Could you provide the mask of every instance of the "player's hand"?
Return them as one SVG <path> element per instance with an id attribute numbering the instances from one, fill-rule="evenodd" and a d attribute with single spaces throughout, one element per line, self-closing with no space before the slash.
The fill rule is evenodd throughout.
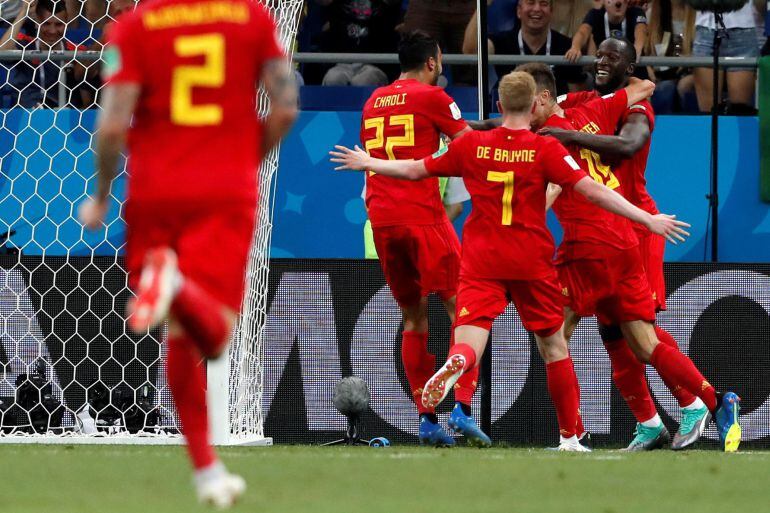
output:
<path id="1" fill-rule="evenodd" d="M 668 241 L 674 244 L 685 241 L 686 238 L 691 234 L 684 229 L 692 226 L 684 221 L 677 220 L 675 215 L 659 214 L 650 216 L 647 228 L 652 232 L 664 236 Z"/>
<path id="2" fill-rule="evenodd" d="M 573 140 L 573 137 L 576 132 L 572 130 L 568 130 L 556 127 L 542 127 L 537 133 L 543 136 L 551 136 L 555 138 L 564 144 L 572 144 Z"/>
<path id="3" fill-rule="evenodd" d="M 578 61 L 577 60 L 582 56 L 582 49 L 573 47 L 568 50 L 564 56 L 566 60 L 573 63 Z"/>
<path id="4" fill-rule="evenodd" d="M 90 197 L 79 205 L 78 214 L 80 222 L 87 228 L 93 230 L 98 230 L 103 226 L 108 208 L 108 200 L 102 200 L 94 197 Z"/>
<path id="5" fill-rule="evenodd" d="M 362 171 L 366 169 L 369 158 L 369 155 L 357 145 L 352 149 L 339 145 L 335 145 L 336 151 L 330 151 L 329 154 L 331 156 L 330 161 L 341 165 L 335 168 L 336 171 L 345 170 Z"/>

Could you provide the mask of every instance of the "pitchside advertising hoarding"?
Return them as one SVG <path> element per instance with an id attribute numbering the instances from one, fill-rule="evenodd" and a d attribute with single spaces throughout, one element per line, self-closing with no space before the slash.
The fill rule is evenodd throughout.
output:
<path id="1" fill-rule="evenodd" d="M 347 422 L 332 406 L 333 387 L 343 376 L 356 375 L 368 382 L 372 396 L 370 411 L 364 416 L 365 436 L 385 436 L 396 442 L 416 442 L 417 421 L 400 360 L 400 313 L 383 279 L 377 261 L 288 259 L 272 261 L 263 356 L 265 433 L 279 443 L 316 443 L 338 439 Z M 126 333 L 121 313 L 129 294 L 120 261 L 109 258 L 50 258 L 7 255 L 0 257 L 0 364 L 0 396 L 13 397 L 15 379 L 41 356 L 48 364 L 47 376 L 54 382 L 54 394 L 72 411 L 78 411 L 96 381 L 123 390 L 123 395 L 149 390 L 151 402 L 158 407 L 162 424 L 171 426 L 172 404 L 165 385 L 162 348 L 157 336 L 133 337 Z M 668 310 L 657 318 L 718 389 L 732 389 L 742 397 L 744 437 L 749 446 L 770 446 L 770 264 L 674 264 L 667 264 Z M 542 445 L 556 443 L 556 417 L 547 394 L 544 368 L 531 336 L 524 330 L 514 309 L 510 307 L 492 328 L 492 438 L 505 443 Z M 593 319 L 584 319 L 575 333 L 571 349 L 581 387 L 583 420 L 597 443 L 617 445 L 629 440 L 635 422 L 611 382 L 611 371 Z M 440 362 L 446 356 L 450 322 L 437 301 L 430 304 L 430 348 Z M 677 405 L 653 370 L 648 371 L 650 385 L 664 421 L 674 430 L 679 417 Z M 451 397 L 438 411 L 445 421 L 451 405 Z M 72 426 L 71 414 L 65 414 L 62 426 Z M 712 442 L 717 436 L 712 427 L 706 434 Z M 478 418 L 481 404 L 473 405 Z"/>

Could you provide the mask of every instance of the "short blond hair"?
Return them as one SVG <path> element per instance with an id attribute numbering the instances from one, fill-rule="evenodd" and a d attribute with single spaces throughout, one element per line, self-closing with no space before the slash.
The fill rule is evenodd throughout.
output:
<path id="1" fill-rule="evenodd" d="M 504 111 L 516 113 L 527 113 L 532 107 L 536 92 L 536 84 L 534 79 L 529 73 L 518 71 L 514 71 L 504 76 L 499 83 L 499 98 Z"/>

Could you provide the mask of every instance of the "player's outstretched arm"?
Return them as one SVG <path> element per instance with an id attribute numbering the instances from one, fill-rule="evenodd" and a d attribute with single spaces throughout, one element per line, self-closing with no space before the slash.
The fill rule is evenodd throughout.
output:
<path id="1" fill-rule="evenodd" d="M 97 122 L 96 145 L 96 171 L 98 179 L 97 190 L 93 196 L 82 203 L 79 209 L 79 218 L 84 225 L 91 229 L 97 229 L 101 227 L 109 204 L 109 195 L 112 181 L 115 175 L 120 155 L 125 146 L 126 137 L 140 92 L 140 85 L 135 83 L 120 83 L 105 86 L 102 95 L 102 111 Z"/>
<path id="2" fill-rule="evenodd" d="M 599 135 L 573 130 L 567 130 L 556 127 L 545 127 L 539 130 L 538 135 L 553 136 L 566 146 L 572 144 L 589 149 L 604 155 L 627 158 L 632 156 L 643 147 L 650 137 L 651 133 L 648 118 L 643 114 L 639 113 L 630 115 L 618 135 Z"/>
<path id="3" fill-rule="evenodd" d="M 466 120 L 470 128 L 474 130 L 483 131 L 491 130 L 502 126 L 503 117 L 497 117 L 481 120 Z"/>
<path id="4" fill-rule="evenodd" d="M 263 67 L 262 80 L 267 94 L 270 100 L 270 112 L 264 122 L 263 152 L 267 152 L 277 145 L 288 132 L 298 116 L 298 90 L 293 72 L 285 59 L 279 58 L 267 61 Z"/>
<path id="5" fill-rule="evenodd" d="M 339 165 L 334 170 L 370 171 L 387 176 L 408 180 L 419 180 L 429 176 L 423 160 L 387 160 L 374 158 L 370 156 L 357 145 L 352 149 L 339 145 L 335 145 L 336 151 L 329 151 L 331 161 Z"/>
<path id="6" fill-rule="evenodd" d="M 643 80 L 633 77 L 629 81 L 629 85 L 624 88 L 627 95 L 627 106 L 630 106 L 650 98 L 654 92 L 655 88 L 655 84 L 649 80 Z"/>
<path id="7" fill-rule="evenodd" d="M 587 176 L 575 184 L 575 190 L 587 198 L 591 202 L 609 211 L 627 218 L 644 226 L 651 232 L 665 237 L 671 242 L 675 244 L 679 241 L 684 241 L 689 234 L 685 229 L 690 226 L 687 222 L 676 220 L 675 216 L 663 214 L 652 215 L 640 209 L 629 202 L 619 194 L 603 185 L 596 182 L 591 178 Z"/>

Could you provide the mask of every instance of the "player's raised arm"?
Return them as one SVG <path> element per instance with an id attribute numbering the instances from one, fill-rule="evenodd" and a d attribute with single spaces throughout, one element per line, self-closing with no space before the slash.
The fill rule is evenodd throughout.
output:
<path id="1" fill-rule="evenodd" d="M 675 244 L 679 241 L 684 241 L 689 234 L 684 228 L 689 227 L 688 223 L 678 220 L 672 215 L 662 214 L 652 215 L 636 207 L 616 192 L 586 176 L 574 185 L 575 190 L 584 196 L 591 202 L 604 209 L 627 218 L 646 227 L 651 232 L 665 237 L 671 242 Z"/>
<path id="2" fill-rule="evenodd" d="M 629 158 L 642 148 L 649 139 L 651 135 L 649 120 L 643 113 L 630 114 L 618 135 L 601 135 L 578 131 L 561 129 L 557 127 L 545 127 L 538 131 L 539 134 L 553 136 L 565 145 L 572 144 L 592 150 L 604 155 L 616 156 L 623 158 Z"/>
<path id="3" fill-rule="evenodd" d="M 630 80 L 629 85 L 622 89 L 626 92 L 627 98 L 627 106 L 630 107 L 630 106 L 650 98 L 654 92 L 655 88 L 655 84 L 649 80 L 642 80 L 632 77 Z"/>
<path id="4" fill-rule="evenodd" d="M 329 151 L 331 161 L 340 165 L 334 170 L 371 171 L 381 175 L 408 180 L 418 180 L 430 176 L 423 160 L 387 160 L 374 158 L 370 156 L 357 145 L 352 149 L 339 145 L 335 145 L 336 151 Z"/>
<path id="5" fill-rule="evenodd" d="M 120 83 L 106 85 L 102 93 L 102 111 L 97 122 L 96 143 L 96 171 L 98 179 L 97 190 L 93 196 L 81 204 L 79 211 L 79 216 L 82 223 L 90 229 L 97 229 L 101 227 L 109 205 L 109 196 L 111 184 L 114 178 L 120 155 L 124 148 L 129 127 L 140 92 L 140 85 L 136 83 Z"/>
<path id="6" fill-rule="evenodd" d="M 262 80 L 267 94 L 270 100 L 270 112 L 264 122 L 264 128 L 263 151 L 266 152 L 273 148 L 288 132 L 296 119 L 298 112 L 298 90 L 293 73 L 287 61 L 283 58 L 277 58 L 266 61 L 262 73 Z"/>

